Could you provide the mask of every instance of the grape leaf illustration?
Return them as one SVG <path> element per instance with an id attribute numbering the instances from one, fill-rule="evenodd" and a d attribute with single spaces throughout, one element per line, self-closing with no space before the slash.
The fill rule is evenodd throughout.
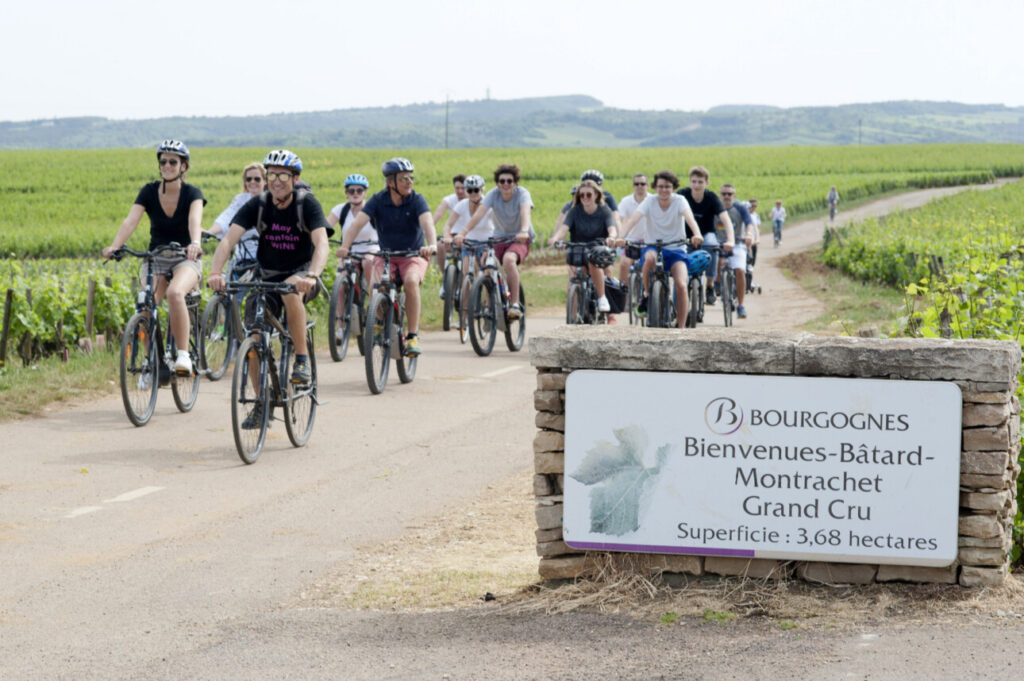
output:
<path id="1" fill-rule="evenodd" d="M 594 486 L 590 491 L 590 532 L 619 536 L 638 529 L 642 503 L 650 491 L 668 455 L 670 444 L 665 444 L 658 448 L 656 454 L 656 465 L 648 468 L 643 465 L 643 456 L 648 444 L 647 432 L 641 427 L 635 425 L 613 431 L 618 443 L 599 441 L 589 450 L 577 469 L 569 476 L 586 486 Z"/>

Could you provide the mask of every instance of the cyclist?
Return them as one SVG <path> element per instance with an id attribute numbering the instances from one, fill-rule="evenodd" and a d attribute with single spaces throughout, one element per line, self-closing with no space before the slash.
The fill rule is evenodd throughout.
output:
<path id="1" fill-rule="evenodd" d="M 519 287 L 520 279 L 518 267 L 527 258 L 531 242 L 536 236 L 531 223 L 532 198 L 528 190 L 518 185 L 521 175 L 519 167 L 514 164 L 500 164 L 494 172 L 495 181 L 498 186 L 487 193 L 465 228 L 468 234 L 487 216 L 487 209 L 491 209 L 491 217 L 494 223 L 496 237 L 514 237 L 514 242 L 495 244 L 495 254 L 505 270 L 511 305 L 508 314 L 511 320 L 522 318 L 523 309 L 519 301 Z"/>
<path id="2" fill-rule="evenodd" d="M 826 197 L 829 209 L 830 221 L 834 221 L 835 216 L 837 212 L 837 205 L 840 199 L 836 186 L 832 184 L 831 188 Z"/>
<path id="3" fill-rule="evenodd" d="M 646 218 L 646 239 L 648 243 L 658 240 L 666 242 L 684 240 L 686 228 L 692 233 L 691 242 L 694 247 L 699 247 L 703 240 L 699 228 L 689 204 L 682 196 L 673 193 L 679 186 L 679 178 L 671 170 L 662 170 L 654 176 L 655 195 L 649 195 L 625 223 L 618 245 L 622 246 L 640 220 Z M 685 325 L 688 308 L 687 292 L 689 257 L 682 247 L 662 249 L 664 263 L 673 280 L 677 326 L 682 329 Z M 637 311 L 646 313 L 650 286 L 650 273 L 656 265 L 656 248 L 647 245 L 642 252 L 643 262 L 642 277 L 644 293 Z"/>
<path id="4" fill-rule="evenodd" d="M 616 229 L 621 232 L 622 224 L 618 212 L 618 205 L 613 195 L 608 191 L 603 189 L 604 177 L 600 170 L 590 169 L 583 172 L 580 179 L 580 183 L 586 180 L 591 180 L 595 182 L 602 191 L 604 199 L 604 204 L 612 211 L 615 222 Z"/>
<path id="5" fill-rule="evenodd" d="M 408 326 L 405 348 L 405 356 L 414 357 L 421 354 L 418 333 L 420 313 L 420 285 L 426 272 L 430 257 L 437 251 L 435 226 L 425 198 L 413 190 L 414 166 L 408 159 L 397 157 L 382 163 L 382 171 L 387 187 L 369 199 L 351 227 L 351 231 L 344 235 L 342 246 L 338 250 L 338 257 L 347 257 L 356 234 L 372 220 L 375 222 L 381 248 L 388 251 L 419 250 L 419 256 L 390 258 L 394 274 L 402 280 L 406 298 L 406 315 Z M 377 260 L 373 270 L 372 284 L 379 282 L 383 269 L 383 260 Z"/>
<path id="6" fill-rule="evenodd" d="M 494 227 L 489 209 L 484 219 L 475 227 L 471 233 L 467 233 L 464 228 L 482 202 L 484 194 L 485 180 L 481 175 L 470 175 L 465 180 L 464 184 L 467 198 L 457 203 L 444 227 L 444 241 L 453 243 L 460 248 L 466 239 L 470 239 L 474 241 L 485 241 L 493 235 Z M 463 272 L 469 272 L 470 263 L 468 254 L 463 261 Z"/>
<path id="7" fill-rule="evenodd" d="M 341 222 L 341 234 L 345 235 L 362 210 L 365 204 L 365 196 L 369 186 L 368 178 L 361 174 L 349 174 L 345 181 L 345 190 L 347 201 L 335 206 L 327 217 L 328 225 L 332 227 Z M 372 272 L 374 264 L 373 254 L 379 252 L 378 236 L 372 220 L 355 236 L 355 241 L 364 242 L 353 247 L 351 251 L 362 255 L 362 262 L 355 264 L 361 271 L 364 283 L 367 279 L 365 272 Z"/>
<path id="8" fill-rule="evenodd" d="M 270 297 L 272 313 L 279 314 L 282 302 L 287 318 L 288 328 L 296 353 L 291 382 L 305 385 L 312 379 L 306 340 L 306 318 L 305 303 L 315 297 L 319 287 L 318 278 L 324 269 L 329 251 L 328 237 L 335 232 L 324 217 L 320 203 L 310 191 L 295 188 L 303 166 L 300 158 L 287 149 L 269 151 L 262 162 L 267 172 L 269 190 L 251 199 L 235 215 L 228 233 L 215 252 L 207 282 L 213 290 L 221 290 L 226 286 L 222 271 L 231 249 L 247 230 L 255 228 L 259 234 L 257 257 L 263 281 L 293 283 L 298 293 Z M 255 305 L 246 305 L 247 325 L 254 321 Z M 246 419 L 252 428 L 258 422 L 258 418 Z"/>
<path id="9" fill-rule="evenodd" d="M 725 210 L 719 197 L 712 191 L 707 189 L 710 178 L 709 172 L 702 166 L 693 166 L 689 172 L 689 186 L 679 190 L 677 193 L 685 197 L 693 214 L 694 219 L 699 226 L 699 232 L 705 248 L 712 251 L 712 257 L 707 284 L 706 299 L 707 304 L 715 304 L 714 284 L 717 280 L 718 266 L 718 253 L 709 247 L 720 246 L 725 253 L 730 252 L 734 243 L 732 222 Z M 726 237 L 724 242 L 719 241 L 716 229 L 718 222 L 723 225 Z M 688 236 L 696 236 L 696 229 L 691 233 L 688 227 Z"/>
<path id="10" fill-rule="evenodd" d="M 770 212 L 770 217 L 773 227 L 773 233 L 776 245 L 781 244 L 781 238 L 782 228 L 786 219 L 786 211 L 782 204 L 782 199 L 777 199 L 774 206 Z"/>
<path id="11" fill-rule="evenodd" d="M 727 183 L 720 187 L 721 200 L 734 226 L 734 235 L 737 242 L 724 266 L 734 269 L 737 301 L 737 317 L 746 319 L 747 313 L 744 304 L 746 285 L 747 249 L 752 241 L 753 222 L 748 210 L 742 203 L 736 201 L 736 191 L 733 185 Z"/>
<path id="12" fill-rule="evenodd" d="M 749 201 L 749 210 L 753 225 L 750 234 L 752 238 L 749 250 L 750 257 L 748 259 L 748 272 L 751 277 L 754 271 L 760 238 L 760 234 L 761 218 L 757 212 L 758 204 L 758 199 L 752 197 Z"/>
<path id="13" fill-rule="evenodd" d="M 573 206 L 574 202 L 574 198 L 579 186 L 578 182 L 572 186 L 570 192 L 571 198 L 562 207 L 558 219 L 556 220 L 555 231 L 556 231 L 563 226 L 565 218 L 569 211 Z"/>
<path id="14" fill-rule="evenodd" d="M 266 187 L 266 170 L 261 163 L 255 162 L 246 166 L 243 170 L 243 192 L 235 196 L 229 205 L 214 221 L 208 232 L 221 240 L 227 232 L 234 216 L 237 212 L 247 201 L 263 192 Z M 245 233 L 234 250 L 233 255 L 236 265 L 255 262 L 258 242 L 258 230 L 252 229 Z"/>
<path id="15" fill-rule="evenodd" d="M 618 212 L 624 225 L 643 201 L 650 195 L 648 191 L 648 179 L 645 174 L 639 173 L 633 176 L 633 193 L 623 198 L 618 205 Z M 620 262 L 620 280 L 627 283 L 629 279 L 629 271 L 635 261 L 623 252 Z M 637 225 L 631 230 L 629 242 L 643 241 L 645 237 L 646 223 L 646 218 L 641 218 Z"/>
<path id="16" fill-rule="evenodd" d="M 190 153 L 183 141 L 165 140 L 156 149 L 161 180 L 144 185 L 110 245 L 102 250 L 105 259 L 126 243 L 137 228 L 144 212 L 150 219 L 150 239 L 148 250 L 157 250 L 172 243 L 185 244 L 184 252 L 158 256 L 153 260 L 155 288 L 155 299 L 158 305 L 166 294 L 171 329 L 177 346 L 177 355 L 172 368 L 179 375 L 191 375 L 193 368 L 188 352 L 190 325 L 185 296 L 197 287 L 202 272 L 201 227 L 203 208 L 206 201 L 200 189 L 185 182 L 184 177 L 190 166 Z"/>
<path id="17" fill-rule="evenodd" d="M 603 195 L 599 186 L 592 180 L 582 180 L 574 197 L 574 205 L 569 211 L 562 226 L 553 235 L 549 240 L 549 246 L 562 239 L 568 230 L 572 242 L 605 240 L 608 246 L 614 245 L 618 235 L 612 212 L 603 202 Z M 594 286 L 594 291 L 597 296 L 597 308 L 599 312 L 610 312 L 610 305 L 606 296 L 604 270 L 594 264 L 594 260 L 601 260 L 601 256 L 595 256 L 595 251 L 608 251 L 606 247 L 595 247 L 587 251 L 587 267 Z M 610 262 L 612 253 L 608 252 L 604 257 Z M 570 279 L 573 274 L 572 267 L 575 263 L 570 262 Z"/>
<path id="18" fill-rule="evenodd" d="M 446 212 L 453 211 L 458 202 L 466 199 L 465 182 L 467 176 L 463 174 L 458 174 L 452 177 L 454 192 L 444 197 L 440 202 L 433 215 L 434 225 L 440 225 Z M 447 244 L 442 240 L 437 242 L 436 264 L 441 275 L 442 281 L 438 296 L 443 299 L 445 294 L 444 287 L 444 278 L 445 260 L 447 253 Z"/>

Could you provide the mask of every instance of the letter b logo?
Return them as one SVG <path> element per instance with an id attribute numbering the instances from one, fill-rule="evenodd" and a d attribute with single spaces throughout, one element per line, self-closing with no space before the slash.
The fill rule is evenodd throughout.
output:
<path id="1" fill-rule="evenodd" d="M 729 435 L 739 429 L 743 422 L 743 410 L 733 399 L 726 397 L 718 397 L 709 402 L 705 409 L 705 423 L 711 431 L 720 435 Z"/>

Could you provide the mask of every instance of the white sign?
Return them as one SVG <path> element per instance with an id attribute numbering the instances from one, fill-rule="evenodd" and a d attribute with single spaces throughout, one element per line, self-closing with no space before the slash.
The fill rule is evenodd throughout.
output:
<path id="1" fill-rule="evenodd" d="M 929 566 L 946 566 L 957 557 L 962 396 L 953 383 L 856 379 L 610 371 L 574 371 L 566 384 L 564 541 L 578 549 Z"/>

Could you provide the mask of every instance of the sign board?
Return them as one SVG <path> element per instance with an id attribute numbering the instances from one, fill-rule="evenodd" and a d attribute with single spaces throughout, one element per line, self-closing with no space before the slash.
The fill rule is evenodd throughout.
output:
<path id="1" fill-rule="evenodd" d="M 565 461 L 563 533 L 566 544 L 578 549 L 926 566 L 947 566 L 957 557 L 962 395 L 953 383 L 889 380 L 581 370 L 569 374 L 566 387 Z"/>

